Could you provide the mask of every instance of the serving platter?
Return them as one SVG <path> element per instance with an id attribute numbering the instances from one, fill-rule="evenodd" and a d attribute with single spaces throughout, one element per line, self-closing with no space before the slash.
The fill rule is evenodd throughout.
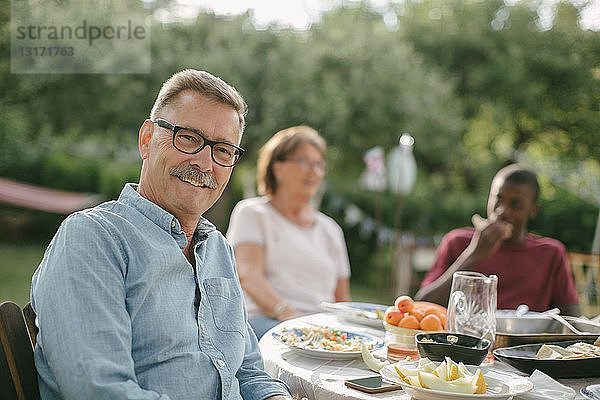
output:
<path id="1" fill-rule="evenodd" d="M 272 333 L 273 337 L 281 343 L 287 346 L 295 352 L 301 355 L 314 358 L 336 360 L 352 359 L 361 357 L 361 351 L 359 347 L 357 350 L 338 351 L 320 348 L 318 342 L 304 341 L 300 341 L 297 343 L 290 343 L 287 339 L 291 333 L 300 339 L 305 333 L 307 329 L 330 329 L 325 327 L 317 327 L 311 326 L 309 327 L 283 328 Z M 338 329 L 334 329 L 341 334 L 345 334 L 346 339 L 352 340 L 356 339 L 371 346 L 370 351 L 377 350 L 383 347 L 384 343 L 383 339 L 367 334 Z"/>
<path id="2" fill-rule="evenodd" d="M 344 319 L 352 323 L 383 329 L 383 316 L 388 306 L 380 304 L 361 302 L 338 302 L 334 303 L 322 302 L 320 306 L 323 310 L 334 313 L 339 317 Z"/>
<path id="3" fill-rule="evenodd" d="M 379 372 L 385 380 L 396 383 L 402 386 L 403 390 L 414 399 L 419 400 L 452 400 L 469 399 L 492 400 L 509 399 L 513 397 L 527 392 L 533 389 L 533 384 L 528 378 L 519 376 L 515 374 L 499 373 L 494 373 L 493 368 L 485 368 L 475 366 L 466 366 L 472 372 L 479 368 L 481 369 L 488 387 L 486 393 L 482 394 L 476 394 L 454 393 L 416 387 L 408 384 L 401 379 L 395 371 L 394 364 L 384 366 Z M 413 367 L 417 364 L 416 361 L 400 363 L 409 367 Z"/>
<path id="4" fill-rule="evenodd" d="M 493 351 L 495 357 L 525 373 L 531 374 L 535 369 L 539 370 L 554 378 L 575 378 L 600 377 L 600 357 L 575 358 L 571 359 L 537 359 L 536 355 L 543 343 L 537 343 L 498 348 Z M 544 344 L 552 344 L 565 347 L 578 342 L 588 343 L 592 344 L 595 340 L 580 338 L 576 340 L 552 342 Z"/>
<path id="5" fill-rule="evenodd" d="M 594 341 L 600 334 L 581 335 L 573 334 L 555 334 L 551 333 L 529 334 L 510 334 L 496 333 L 495 341 L 494 344 L 495 348 L 501 348 L 512 347 L 520 345 L 543 343 L 567 341 L 581 341 L 585 342 L 590 341 Z"/>
<path id="6" fill-rule="evenodd" d="M 579 335 L 571 332 L 565 327 L 555 321 L 551 320 L 555 329 L 545 332 L 532 330 L 527 332 L 525 326 L 520 326 L 519 329 L 514 329 L 508 332 L 497 331 L 494 345 L 496 348 L 509 347 L 526 344 L 542 343 L 575 340 L 584 341 L 593 340 L 600 335 L 600 324 L 590 321 L 586 321 L 576 317 L 564 316 L 565 319 L 578 329 L 587 334 Z M 524 317 L 522 324 L 527 324 L 531 321 Z"/>

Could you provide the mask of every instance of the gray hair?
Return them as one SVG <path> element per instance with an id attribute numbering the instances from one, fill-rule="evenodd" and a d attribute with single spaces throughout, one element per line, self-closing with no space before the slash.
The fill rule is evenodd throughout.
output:
<path id="1" fill-rule="evenodd" d="M 153 122 L 158 117 L 161 110 L 168 105 L 183 91 L 190 90 L 207 97 L 219 103 L 229 105 L 236 110 L 239 118 L 240 130 L 240 135 L 242 135 L 245 127 L 245 117 L 247 113 L 247 104 L 236 89 L 221 79 L 205 71 L 201 71 L 192 69 L 186 69 L 176 73 L 163 83 L 150 113 L 150 118 Z"/>

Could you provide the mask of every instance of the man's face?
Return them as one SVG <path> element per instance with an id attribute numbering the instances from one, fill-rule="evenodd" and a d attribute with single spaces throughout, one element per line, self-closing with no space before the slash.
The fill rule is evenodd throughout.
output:
<path id="1" fill-rule="evenodd" d="M 212 160 L 210 147 L 206 146 L 197 154 L 184 154 L 173 146 L 173 131 L 159 126 L 147 120 L 140 129 L 139 142 L 140 151 L 143 161 L 139 192 L 144 196 L 180 219 L 186 216 L 197 219 L 217 201 L 226 187 L 232 172 L 232 168 L 219 165 Z M 176 99 L 159 113 L 159 117 L 168 121 L 175 125 L 193 129 L 202 133 L 208 140 L 227 142 L 238 146 L 240 139 L 240 126 L 237 112 L 230 106 L 218 103 L 193 91 L 186 91 L 179 94 Z M 209 179 L 197 179 L 203 175 Z M 214 184 L 209 183 L 211 176 Z"/>
<path id="2" fill-rule="evenodd" d="M 539 208 L 539 204 L 535 200 L 535 191 L 530 185 L 516 182 L 506 181 L 502 178 L 496 178 L 492 184 L 487 208 L 488 218 L 491 222 L 498 220 L 510 223 L 513 227 L 513 237 L 527 229 L 527 223 L 529 219 L 535 217 Z"/>

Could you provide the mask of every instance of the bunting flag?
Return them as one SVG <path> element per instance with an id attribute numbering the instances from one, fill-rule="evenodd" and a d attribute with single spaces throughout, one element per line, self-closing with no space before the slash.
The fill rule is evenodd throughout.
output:
<path id="1" fill-rule="evenodd" d="M 361 176 L 359 183 L 361 188 L 371 191 L 378 192 L 382 192 L 386 189 L 385 160 L 384 149 L 380 146 L 375 146 L 366 152 L 363 159 L 366 165 L 366 169 Z"/>
<path id="2" fill-rule="evenodd" d="M 393 228 L 382 224 L 383 223 L 377 223 L 376 219 L 371 216 L 346 198 L 338 193 L 333 193 L 330 187 L 325 187 L 328 193 L 328 197 L 327 209 L 336 212 L 343 211 L 343 226 L 351 228 L 358 227 L 359 234 L 361 238 L 366 239 L 374 235 L 376 235 L 380 243 L 385 244 L 391 243 L 393 236 Z"/>
<path id="3" fill-rule="evenodd" d="M 403 133 L 399 140 L 399 145 L 391 150 L 388 158 L 387 170 L 384 149 L 380 146 L 376 146 L 368 150 L 363 157 L 366 167 L 359 180 L 360 188 L 378 193 L 382 192 L 388 189 L 393 193 L 403 196 L 410 193 L 415 183 L 417 171 L 416 162 L 413 155 L 414 138 L 407 133 Z M 379 244 L 388 244 L 393 241 L 395 228 L 387 226 L 373 218 L 342 196 L 331 192 L 331 188 L 325 187 L 330 194 L 328 208 L 336 212 L 343 210 L 343 219 L 344 225 L 351 228 L 358 226 L 360 238 L 367 238 L 376 235 Z"/>

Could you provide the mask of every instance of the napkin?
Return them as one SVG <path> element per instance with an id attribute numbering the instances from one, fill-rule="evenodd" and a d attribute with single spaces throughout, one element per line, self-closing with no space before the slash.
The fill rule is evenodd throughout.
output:
<path id="1" fill-rule="evenodd" d="M 571 400 L 575 398 L 576 394 L 575 390 L 563 385 L 544 373 L 536 369 L 529 378 L 534 385 L 534 387 L 531 391 L 515 397 L 515 399 L 524 400 L 536 400 L 559 399 L 564 399 Z"/>

